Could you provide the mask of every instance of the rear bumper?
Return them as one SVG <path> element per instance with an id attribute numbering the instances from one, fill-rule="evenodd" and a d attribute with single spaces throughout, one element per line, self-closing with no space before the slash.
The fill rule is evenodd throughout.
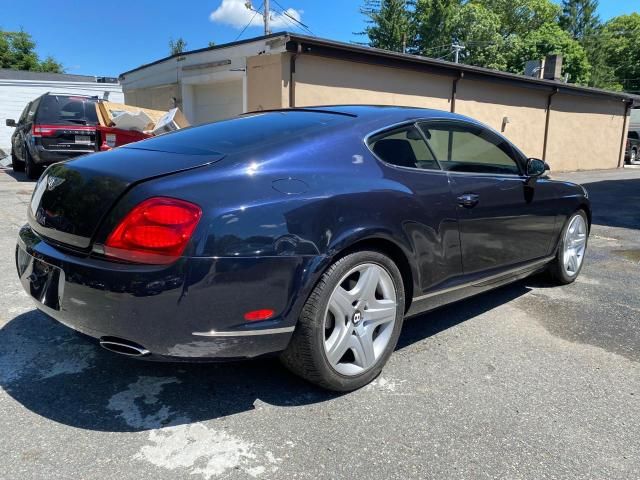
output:
<path id="1" fill-rule="evenodd" d="M 31 156 L 34 162 L 39 165 L 47 165 L 66 160 L 91 153 L 95 153 L 95 148 L 84 150 L 48 150 L 37 144 L 31 153 Z"/>
<path id="2" fill-rule="evenodd" d="M 184 258 L 169 266 L 150 266 L 112 263 L 95 258 L 68 253 L 45 242 L 33 232 L 28 225 L 20 230 L 16 254 L 17 269 L 23 287 L 34 298 L 37 308 L 66 326 L 95 338 L 115 337 L 139 344 L 151 353 L 149 358 L 190 361 L 254 357 L 284 350 L 290 340 L 304 295 L 302 285 L 309 283 L 304 279 L 317 257 Z M 277 312 L 273 320 L 251 323 L 244 321 L 244 312 L 270 307 Z"/>

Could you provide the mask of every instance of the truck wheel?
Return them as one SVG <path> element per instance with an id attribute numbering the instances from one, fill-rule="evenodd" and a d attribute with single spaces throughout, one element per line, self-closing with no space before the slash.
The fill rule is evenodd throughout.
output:
<path id="1" fill-rule="evenodd" d="M 24 162 L 20 162 L 14 152 L 12 150 L 11 157 L 12 168 L 14 172 L 23 172 L 25 169 L 25 164 Z"/>
<path id="2" fill-rule="evenodd" d="M 309 381 L 328 389 L 338 391 L 349 391 L 357 389 L 367 384 L 377 377 L 395 348 L 402 327 L 404 312 L 404 288 L 401 273 L 393 261 L 384 254 L 374 251 L 362 251 L 347 255 L 334 263 L 322 277 L 307 300 L 289 346 L 281 355 L 281 360 L 287 368 Z"/>
<path id="3" fill-rule="evenodd" d="M 37 180 L 41 173 L 41 169 L 38 165 L 34 163 L 32 158 L 27 148 L 25 146 L 25 170 L 26 176 L 30 179 Z"/>
<path id="4" fill-rule="evenodd" d="M 638 154 L 637 149 L 632 149 L 630 155 L 630 164 L 637 164 L 639 159 L 638 158 Z"/>

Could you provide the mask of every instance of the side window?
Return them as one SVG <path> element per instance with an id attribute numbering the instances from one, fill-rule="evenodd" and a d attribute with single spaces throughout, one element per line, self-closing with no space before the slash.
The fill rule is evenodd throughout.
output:
<path id="1" fill-rule="evenodd" d="M 27 117 L 26 117 L 25 121 L 27 122 L 31 122 L 35 119 L 34 118 L 37 108 L 39 104 L 39 99 L 37 99 L 31 103 L 28 109 Z"/>
<path id="2" fill-rule="evenodd" d="M 425 142 L 421 133 L 414 125 L 409 125 L 377 135 L 369 140 L 369 146 L 374 153 L 380 158 L 388 163 L 399 166 L 419 169 L 438 170 L 440 169 L 437 161 Z"/>
<path id="3" fill-rule="evenodd" d="M 32 104 L 33 103 L 28 103 L 30 104 L 27 104 L 22 112 L 18 121 L 18 125 L 19 123 L 21 125 L 25 123 L 27 116 L 27 115 Z"/>
<path id="4" fill-rule="evenodd" d="M 630 139 L 632 139 L 636 140 L 640 139 L 640 133 L 637 131 L 629 131 L 629 133 L 628 135 Z"/>
<path id="5" fill-rule="evenodd" d="M 429 145 L 435 154 L 438 161 L 444 170 L 460 172 L 498 174 L 519 174 L 520 170 L 513 149 L 508 142 L 488 131 L 475 125 L 466 125 L 455 122 L 426 122 L 420 124 Z"/>

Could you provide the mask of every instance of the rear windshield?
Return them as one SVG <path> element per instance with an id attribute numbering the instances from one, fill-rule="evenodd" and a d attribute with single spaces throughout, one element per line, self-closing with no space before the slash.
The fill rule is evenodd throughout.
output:
<path id="1" fill-rule="evenodd" d="M 69 96 L 47 95 L 42 98 L 37 113 L 37 122 L 43 124 L 62 124 L 85 125 L 96 125 L 98 122 L 96 110 L 96 101 L 90 98 Z"/>
<path id="2" fill-rule="evenodd" d="M 354 119 L 350 116 L 322 112 L 280 111 L 254 114 L 186 129 L 160 136 L 124 147 L 177 153 L 196 154 L 206 154 L 215 153 L 230 154 L 260 146 L 264 147 L 286 141 L 301 141 L 316 134 L 322 130 L 343 124 Z"/>

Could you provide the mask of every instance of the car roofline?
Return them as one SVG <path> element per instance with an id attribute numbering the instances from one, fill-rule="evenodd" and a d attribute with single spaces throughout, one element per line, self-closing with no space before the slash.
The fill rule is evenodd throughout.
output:
<path id="1" fill-rule="evenodd" d="M 345 112 L 319 107 L 289 107 L 291 108 L 268 109 L 251 111 L 240 114 L 242 115 L 240 116 L 247 115 L 265 113 L 291 112 L 293 111 L 297 112 L 316 113 L 321 113 L 337 115 L 345 116 L 355 118 L 359 117 L 357 114 Z"/>
<path id="2" fill-rule="evenodd" d="M 36 98 L 40 98 L 48 95 L 51 96 L 72 97 L 77 97 L 91 99 L 99 99 L 98 95 L 75 94 L 71 93 L 63 93 L 45 92 L 38 97 Z"/>

